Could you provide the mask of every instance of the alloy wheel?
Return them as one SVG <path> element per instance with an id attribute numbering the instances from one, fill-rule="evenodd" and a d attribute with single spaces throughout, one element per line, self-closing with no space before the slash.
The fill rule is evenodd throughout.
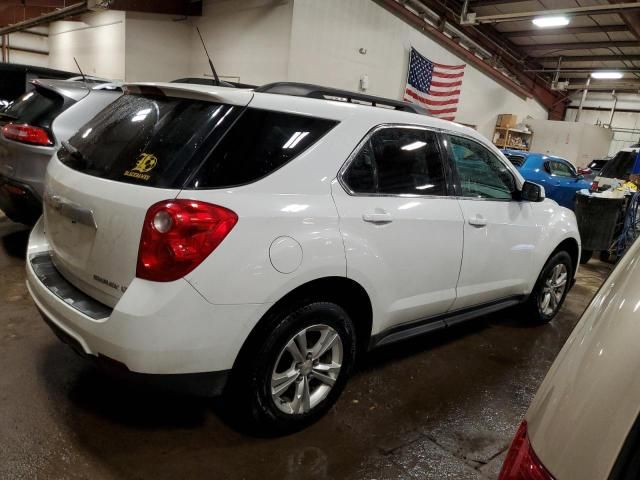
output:
<path id="1" fill-rule="evenodd" d="M 272 398 L 277 408 L 284 413 L 293 415 L 307 413 L 326 398 L 336 382 L 342 366 L 343 354 L 343 343 L 338 333 L 332 327 L 322 324 L 317 324 L 303 329 L 297 333 L 287 342 L 277 358 L 271 377 L 271 392 Z"/>
<path id="2" fill-rule="evenodd" d="M 538 300 L 539 308 L 542 314 L 549 316 L 553 315 L 558 308 L 565 292 L 567 286 L 568 276 L 568 269 L 563 263 L 559 263 L 552 268 L 544 281 L 542 291 Z"/>

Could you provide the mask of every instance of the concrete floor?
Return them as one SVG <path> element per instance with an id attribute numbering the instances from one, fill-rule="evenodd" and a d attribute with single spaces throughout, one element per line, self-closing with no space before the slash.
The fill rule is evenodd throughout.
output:
<path id="1" fill-rule="evenodd" d="M 485 318 L 442 334 L 421 338 L 368 354 L 335 408 L 324 419 L 304 432 L 284 438 L 262 439 L 246 437 L 228 427 L 218 415 L 216 405 L 199 399 L 166 397 L 152 392 L 134 391 L 100 374 L 57 340 L 41 320 L 28 295 L 24 282 L 22 253 L 26 242 L 26 233 L 5 220 L 0 220 L 0 447 L 0 479 L 62 478 L 121 479 L 209 478 L 220 479 L 469 479 L 496 478 L 511 437 L 543 377 L 586 305 L 610 270 L 610 266 L 594 261 L 581 269 L 577 282 L 558 317 L 549 326 L 529 327 L 506 315 Z"/>

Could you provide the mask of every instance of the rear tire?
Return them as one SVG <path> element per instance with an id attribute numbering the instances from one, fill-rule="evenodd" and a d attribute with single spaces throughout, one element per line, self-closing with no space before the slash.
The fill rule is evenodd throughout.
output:
<path id="1" fill-rule="evenodd" d="M 299 307 L 295 307 L 276 314 L 265 330 L 265 334 L 246 348 L 232 374 L 231 382 L 226 396 L 236 423 L 241 428 L 262 435 L 281 435 L 301 430 L 321 418 L 333 405 L 340 395 L 353 368 L 356 354 L 356 338 L 354 325 L 346 311 L 336 304 L 327 302 L 315 302 Z"/>
<path id="2" fill-rule="evenodd" d="M 536 324 L 542 324 L 550 322 L 556 315 L 560 309 L 567 295 L 573 276 L 573 264 L 570 255 L 565 251 L 558 251 L 551 256 L 545 265 L 541 272 L 530 296 L 522 306 L 522 310 L 525 317 L 528 322 Z"/>

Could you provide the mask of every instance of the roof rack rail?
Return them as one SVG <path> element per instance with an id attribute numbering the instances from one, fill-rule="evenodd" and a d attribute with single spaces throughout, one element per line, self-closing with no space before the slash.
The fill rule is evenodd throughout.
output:
<path id="1" fill-rule="evenodd" d="M 292 82 L 276 82 L 260 86 L 254 90 L 257 92 L 296 96 L 329 100 L 334 100 L 363 105 L 375 106 L 379 106 L 396 110 L 427 115 L 427 111 L 423 107 L 406 102 L 343 90 L 311 84 Z"/>

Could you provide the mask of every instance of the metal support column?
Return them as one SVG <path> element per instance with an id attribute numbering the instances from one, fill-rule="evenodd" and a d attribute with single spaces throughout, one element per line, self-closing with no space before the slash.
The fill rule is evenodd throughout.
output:
<path id="1" fill-rule="evenodd" d="M 617 105 L 618 99 L 618 97 L 615 90 L 614 91 L 613 89 L 612 94 L 614 101 L 611 111 L 609 120 L 608 125 L 611 127 L 615 113 Z"/>
<path id="2" fill-rule="evenodd" d="M 579 122 L 583 108 L 583 105 L 586 99 L 591 80 L 591 77 L 588 77 L 579 106 L 579 108 L 576 117 L 575 122 Z"/>

